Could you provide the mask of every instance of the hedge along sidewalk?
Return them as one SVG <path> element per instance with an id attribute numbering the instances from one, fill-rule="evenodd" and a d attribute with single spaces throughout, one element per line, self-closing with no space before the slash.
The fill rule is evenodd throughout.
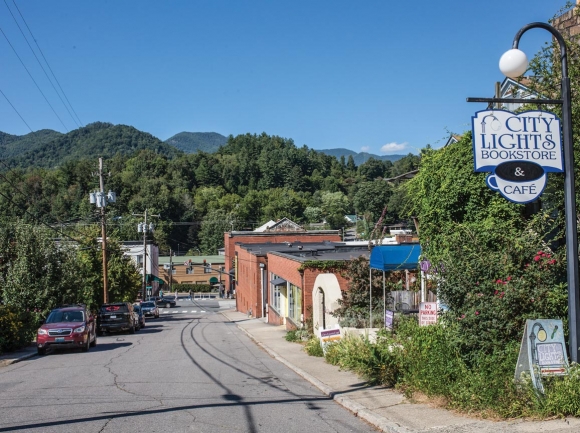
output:
<path id="1" fill-rule="evenodd" d="M 356 375 L 329 364 L 323 358 L 311 357 L 304 352 L 302 345 L 285 340 L 286 331 L 285 326 L 276 326 L 265 323 L 263 319 L 248 319 L 247 315 L 233 310 L 226 310 L 221 313 L 229 320 L 234 323 L 270 355 L 287 366 L 331 398 L 356 415 L 385 432 L 399 433 L 430 432 L 462 433 L 474 431 L 485 433 L 505 432 L 510 433 L 530 433 L 540 431 L 555 433 L 575 433 L 580 431 L 580 419 L 560 419 L 545 421 L 531 421 L 519 420 L 497 422 L 472 418 L 439 408 L 420 403 L 412 403 L 397 391 L 379 386 L 368 386 Z"/>

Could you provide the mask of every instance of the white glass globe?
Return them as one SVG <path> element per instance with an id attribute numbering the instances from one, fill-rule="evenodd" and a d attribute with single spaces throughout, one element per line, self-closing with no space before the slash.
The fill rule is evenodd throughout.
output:
<path id="1" fill-rule="evenodd" d="M 523 75 L 527 69 L 528 65 L 528 60 L 526 54 L 522 51 L 518 49 L 510 49 L 501 56 L 499 63 L 499 67 L 501 72 L 506 76 L 511 78 L 515 78 L 519 77 Z"/>

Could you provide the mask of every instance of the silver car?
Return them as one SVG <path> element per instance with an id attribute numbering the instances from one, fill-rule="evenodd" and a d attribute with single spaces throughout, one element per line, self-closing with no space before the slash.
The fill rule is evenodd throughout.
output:
<path id="1" fill-rule="evenodd" d="M 153 301 L 145 301 L 140 304 L 144 316 L 148 316 L 156 318 L 159 318 L 159 310 L 155 302 Z"/>

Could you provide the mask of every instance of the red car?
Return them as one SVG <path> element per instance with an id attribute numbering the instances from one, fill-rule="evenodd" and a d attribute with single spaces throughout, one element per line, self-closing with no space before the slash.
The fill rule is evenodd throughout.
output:
<path id="1" fill-rule="evenodd" d="M 37 332 L 37 353 L 42 356 L 46 354 L 47 349 L 81 348 L 83 352 L 89 351 L 89 347 L 96 347 L 97 340 L 94 316 L 88 311 L 84 305 L 76 305 L 74 306 L 64 306 L 52 310 L 46 320 Z"/>

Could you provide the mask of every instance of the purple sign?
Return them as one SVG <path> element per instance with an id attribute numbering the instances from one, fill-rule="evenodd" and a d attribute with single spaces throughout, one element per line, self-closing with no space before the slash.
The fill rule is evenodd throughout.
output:
<path id="1" fill-rule="evenodd" d="M 385 328 L 392 329 L 393 329 L 393 326 L 394 312 L 389 310 L 386 310 L 385 313 Z"/>
<path id="2" fill-rule="evenodd" d="M 426 260 L 424 260 L 420 262 L 420 267 L 421 271 L 426 272 L 428 272 L 431 266 L 431 265 L 430 261 Z"/>

